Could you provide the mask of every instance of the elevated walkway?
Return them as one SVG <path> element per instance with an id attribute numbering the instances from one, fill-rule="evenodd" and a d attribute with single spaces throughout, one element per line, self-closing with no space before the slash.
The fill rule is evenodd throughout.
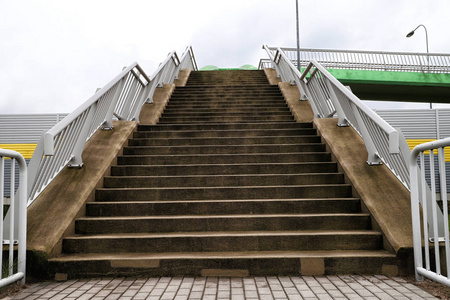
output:
<path id="1" fill-rule="evenodd" d="M 395 101 L 420 102 L 449 103 L 450 87 L 450 73 L 429 73 L 407 72 L 363 70 L 327 69 L 330 73 L 345 85 L 349 85 L 351 89 L 360 99 L 369 100 L 382 100 Z"/>
<path id="2" fill-rule="evenodd" d="M 180 77 L 175 89 L 173 85 L 165 86 L 151 104 L 145 104 L 140 116 L 141 124 L 129 122 L 111 132 L 98 132 L 89 142 L 83 155 L 104 156 L 81 170 L 64 170 L 47 188 L 29 209 L 29 238 L 30 266 L 35 276 L 52 277 L 56 274 L 69 277 L 136 274 L 157 275 L 233 276 L 294 274 L 311 275 L 360 273 L 397 275 L 411 273 L 412 240 L 410 236 L 409 196 L 407 191 L 385 166 L 371 168 L 365 164 L 367 153 L 359 136 L 351 129 L 335 132 L 336 119 L 312 120 L 312 110 L 307 102 L 299 102 L 298 90 L 287 83 L 278 83 L 272 71 L 230 71 L 188 72 Z M 110 134 L 121 135 L 104 153 L 97 147 L 106 143 Z M 68 182 L 69 188 L 61 189 L 61 185 Z"/>
<path id="3" fill-rule="evenodd" d="M 354 94 L 362 100 L 374 100 L 448 103 L 450 92 L 450 58 L 449 54 L 433 53 L 391 52 L 377 51 L 340 50 L 320 49 L 300 49 L 301 67 L 303 71 L 311 60 L 315 60 L 322 65 L 337 79 L 343 84 L 349 86 Z M 297 48 L 280 48 L 263 46 L 268 51 L 274 56 L 280 49 L 287 55 L 295 66 L 297 63 Z M 272 67 L 269 61 L 262 60 L 259 66 Z"/>

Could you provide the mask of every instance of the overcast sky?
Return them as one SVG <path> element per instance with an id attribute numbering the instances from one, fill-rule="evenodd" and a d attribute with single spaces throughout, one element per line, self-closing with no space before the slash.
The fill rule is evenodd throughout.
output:
<path id="1" fill-rule="evenodd" d="M 75 1 L 55 0 L 0 0 L 0 113 L 23 113 L 70 112 L 90 97 L 97 87 L 102 87 L 125 67 L 136 60 L 150 76 L 170 51 L 176 50 L 180 56 L 187 45 L 192 44 L 199 68 L 209 64 L 221 67 L 238 67 L 245 64 L 258 65 L 259 59 L 267 57 L 261 45 L 296 47 L 295 0 L 235 0 L 217 1 L 205 0 L 141 1 L 135 0 L 119 1 L 79 0 Z M 413 37 L 407 39 L 405 35 L 419 24 L 424 24 L 428 28 L 430 52 L 449 53 L 450 0 L 299 0 L 301 47 L 310 48 L 426 52 L 424 29 L 420 28 Z M 427 104 L 418 107 L 427 108 Z"/>

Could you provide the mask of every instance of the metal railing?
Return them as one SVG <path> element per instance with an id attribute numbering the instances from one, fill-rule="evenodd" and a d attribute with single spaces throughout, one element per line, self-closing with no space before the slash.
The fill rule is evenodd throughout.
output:
<path id="1" fill-rule="evenodd" d="M 411 187 L 411 202 L 414 248 L 414 254 L 416 279 L 422 281 L 424 277 L 434 280 L 450 287 L 450 248 L 448 210 L 444 148 L 450 145 L 450 138 L 440 140 L 421 144 L 415 147 L 412 151 L 410 161 Z M 425 151 L 429 151 L 429 161 L 434 162 L 434 156 L 437 148 L 440 187 L 440 191 L 443 208 L 443 215 L 440 214 L 440 209 L 436 200 L 436 187 L 435 180 L 434 163 L 430 164 L 431 184 L 431 198 L 428 194 L 429 187 L 425 179 Z M 445 249 L 445 264 L 441 258 L 440 245 Z M 429 257 L 434 255 L 434 265 Z M 445 267 L 446 271 L 446 277 L 442 272 Z M 422 216 L 420 213 L 420 205 L 422 208 Z M 421 224 L 429 224 L 423 228 Z M 425 259 L 425 266 L 423 263 L 423 256 Z M 430 250 L 430 244 L 434 248 Z M 422 250 L 422 240 L 424 248 Z M 443 246 L 440 242 L 444 242 Z"/>
<path id="2" fill-rule="evenodd" d="M 0 149 L 0 215 L 3 219 L 0 223 L 0 241 L 2 241 L 2 251 L 0 251 L 0 288 L 17 281 L 21 280 L 22 285 L 25 283 L 26 255 L 26 237 L 27 215 L 27 168 L 25 160 L 21 154 L 15 151 L 10 150 Z M 9 182 L 11 191 L 9 199 L 9 207 L 7 211 L 7 217 L 3 218 L 5 210 L 4 184 Z M 10 178 L 5 178 L 4 174 L 5 158 L 11 158 L 11 167 Z M 16 161 L 19 168 L 19 186 L 15 191 L 15 173 Z M 7 259 L 2 258 L 6 249 L 8 254 Z M 7 260 L 7 267 L 2 265 Z"/>
<path id="3" fill-rule="evenodd" d="M 328 69 L 342 69 L 365 70 L 391 71 L 412 72 L 441 73 L 450 73 L 450 54 L 432 53 L 388 52 L 380 51 L 337 50 L 319 49 L 300 49 L 301 67 L 306 67 L 311 60 L 317 61 L 324 67 Z M 291 48 L 283 47 L 280 48 L 295 65 L 297 64 L 297 48 Z M 274 47 L 267 47 L 274 54 L 278 48 Z"/>
<path id="4" fill-rule="evenodd" d="M 180 62 L 180 69 L 185 69 L 198 70 L 192 46 L 188 46 L 185 51 L 181 57 Z"/>
<path id="5" fill-rule="evenodd" d="M 430 266 L 428 257 L 426 269 L 421 266 L 421 253 L 417 253 L 420 245 L 420 227 L 417 235 L 417 226 L 420 226 L 419 205 L 419 198 L 424 212 L 423 223 L 428 225 L 427 235 L 424 236 L 428 243 L 428 236 L 433 236 L 435 244 L 436 265 L 439 261 L 438 244 L 439 239 L 445 239 L 446 247 L 448 247 L 448 221 L 447 204 L 444 204 L 444 214 L 436 203 L 436 193 L 434 177 L 434 164 L 430 163 L 431 190 L 426 182 L 425 175 L 417 178 L 417 153 L 412 154 L 402 133 L 391 126 L 377 114 L 367 106 L 347 88 L 343 85 L 320 64 L 314 60 L 308 63 L 303 73 L 299 72 L 287 55 L 283 55 L 283 50 L 278 48 L 275 53 L 265 46 L 272 64 L 284 81 L 295 82 L 298 86 L 300 93 L 304 92 L 311 104 L 315 118 L 330 118 L 337 114 L 338 118 L 338 126 L 346 126 L 350 124 L 363 139 L 368 153 L 367 164 L 376 165 L 383 162 L 400 181 L 414 195 L 413 206 L 413 223 L 415 235 L 414 249 L 417 262 L 417 272 L 421 275 L 427 276 L 440 282 L 446 282 L 440 276 L 440 269 L 437 269 L 437 275 L 431 275 Z M 441 173 L 441 190 L 446 192 L 445 171 Z M 447 270 L 449 270 L 449 251 L 447 251 Z M 423 146 L 415 152 L 430 149 Z M 440 163 L 441 167 L 446 168 L 442 157 Z M 421 170 L 425 171 L 422 156 L 421 163 Z M 420 193 L 416 190 L 420 181 Z M 447 198 L 447 193 L 442 191 L 443 197 Z M 430 162 L 435 160 L 431 155 Z M 433 146 L 435 142 L 426 144 Z M 450 139 L 446 140 L 450 145 Z M 438 147 L 444 147 L 440 143 Z"/>
<path id="6" fill-rule="evenodd" d="M 105 86 L 74 111 L 48 131 L 42 136 L 36 148 L 29 164 L 28 197 L 28 206 L 36 198 L 66 165 L 70 167 L 82 167 L 82 153 L 85 144 L 94 133 L 101 127 L 106 130 L 112 129 L 113 116 L 120 120 L 133 120 L 139 122 L 139 114 L 144 102 L 153 103 L 152 98 L 156 88 L 173 82 L 181 68 L 197 68 L 191 47 L 187 47 L 180 60 L 175 52 L 171 52 L 159 66 L 152 76 L 148 77 L 142 69 L 136 62 L 126 68 Z"/>
<path id="7" fill-rule="evenodd" d="M 351 125 L 363 139 L 368 153 L 367 164 L 376 165 L 383 161 L 399 180 L 409 189 L 409 160 L 410 150 L 403 136 L 367 106 L 347 88 L 343 85 L 319 63 L 313 60 L 308 64 L 302 74 L 294 65 L 281 48 L 276 49 L 275 56 L 269 47 L 264 46 L 271 60 L 282 80 L 296 83 L 303 98 L 308 98 L 311 104 L 315 118 L 330 118 L 337 114 L 338 118 L 338 126 L 346 126 Z"/>

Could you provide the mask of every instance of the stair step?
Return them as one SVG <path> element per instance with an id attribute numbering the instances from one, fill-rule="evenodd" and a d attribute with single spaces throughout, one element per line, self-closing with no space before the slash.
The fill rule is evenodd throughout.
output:
<path id="1" fill-rule="evenodd" d="M 168 131 L 185 130 L 189 131 L 200 130 L 237 130 L 268 129 L 278 129 L 301 128 L 313 128 L 311 122 L 303 123 L 291 122 L 269 123 L 258 123 L 250 123 L 214 124 L 176 124 L 170 125 L 166 124 L 148 125 L 138 125 L 138 131 Z"/>
<path id="2" fill-rule="evenodd" d="M 360 198 L 308 199 L 305 198 L 301 199 L 266 199 L 244 200 L 216 200 L 194 201 L 138 201 L 108 202 L 87 202 L 86 211 L 87 216 L 138 216 L 161 215 L 176 215 L 181 216 L 185 215 L 226 214 L 279 214 L 296 212 L 305 214 L 310 213 L 356 213 L 361 211 Z"/>
<path id="3" fill-rule="evenodd" d="M 106 274 L 113 276 L 123 276 L 140 274 L 142 276 L 178 276 L 182 274 L 189 276 L 207 276 L 212 269 L 218 275 L 242 274 L 239 276 L 256 276 L 301 275 L 301 262 L 312 258 L 317 259 L 323 259 L 325 274 L 382 274 L 382 265 L 396 265 L 396 256 L 383 250 L 336 250 L 334 251 L 296 251 L 212 252 L 190 252 L 176 253 L 172 252 L 158 253 L 87 253 L 64 255 L 49 260 L 57 272 L 67 274 L 71 278 L 80 276 L 89 277 L 97 277 Z"/>
<path id="4" fill-rule="evenodd" d="M 304 152 L 298 153 L 282 153 L 284 154 L 274 153 L 238 154 L 213 154 L 169 155 L 146 155 L 118 156 L 118 165 L 162 165 L 166 164 L 170 165 L 181 164 L 220 164 L 243 163 L 278 163 L 305 162 L 310 162 L 331 161 L 331 154 L 328 152 L 314 152 L 310 153 Z"/>
<path id="5" fill-rule="evenodd" d="M 334 162 L 309 162 L 305 163 L 275 163 L 253 164 L 220 164 L 198 165 L 165 165 L 143 166 L 111 166 L 111 176 L 147 176 L 151 175 L 156 176 L 196 175 L 214 175 L 221 174 L 225 175 L 238 174 L 296 174 L 300 172 L 312 173 L 335 172 L 337 171 L 337 164 Z"/>
<path id="6" fill-rule="evenodd" d="M 316 129 L 310 128 L 300 128 L 298 129 L 264 129 L 256 130 L 258 129 L 236 130 L 203 130 L 189 131 L 185 130 L 173 131 L 151 131 L 135 132 L 133 135 L 134 138 L 177 138 L 181 137 L 185 138 L 200 137 L 254 137 L 268 136 L 270 137 L 291 136 L 299 136 L 312 135 L 316 136 L 317 132 Z"/>
<path id="7" fill-rule="evenodd" d="M 185 154 L 229 154 L 248 153 L 246 154 L 255 153 L 282 153 L 305 152 L 324 152 L 326 149 L 325 144 L 317 143 L 310 143 L 306 144 L 267 144 L 245 145 L 195 145 L 197 146 L 190 145 L 189 147 L 181 146 L 129 146 L 124 148 L 123 153 L 125 155 L 160 155 L 164 154 L 168 155 Z"/>
<path id="8" fill-rule="evenodd" d="M 370 215 L 361 213 L 359 214 L 283 214 L 247 215 L 243 214 L 239 215 L 204 215 L 200 216 L 196 215 L 175 216 L 115 217 L 86 217 L 77 219 L 75 225 L 75 233 L 80 234 L 146 233 L 179 232 L 181 227 L 184 232 L 235 231 L 279 231 L 314 230 L 318 228 L 322 230 L 367 230 L 371 228 Z"/>
<path id="9" fill-rule="evenodd" d="M 344 183 L 344 175 L 341 173 L 305 173 L 301 174 L 291 174 L 287 175 L 277 174 L 270 174 L 262 175 L 258 174 L 236 175 L 184 176 L 112 176 L 104 177 L 104 188 L 136 188 L 141 187 L 145 188 L 156 187 L 200 187 L 237 186 L 256 186 L 279 185 L 302 185 L 325 184 L 335 184 Z"/>
<path id="10" fill-rule="evenodd" d="M 231 251 L 308 251 L 349 250 L 379 250 L 382 246 L 382 236 L 380 232 L 367 230 L 353 231 L 285 231 L 281 232 L 273 231 L 225 232 L 202 232 L 150 233 L 81 235 L 68 237 L 63 240 L 63 249 L 65 253 L 94 253 L 147 252 L 190 252 Z"/>
<path id="11" fill-rule="evenodd" d="M 285 106 L 275 107 L 253 106 L 238 107 L 234 106 L 227 106 L 220 108 L 212 108 L 208 106 L 192 109 L 194 108 L 168 106 L 164 111 L 164 113 L 171 114 L 181 113 L 184 114 L 193 114 L 198 113 L 202 114 L 207 113 L 213 113 L 215 114 L 220 113 L 225 114 L 240 113 L 244 113 L 249 111 L 253 111 L 257 113 L 277 113 L 286 112 L 290 113 L 289 108 Z"/>
<path id="12" fill-rule="evenodd" d="M 206 110 L 219 111 L 225 111 L 229 109 L 241 109 L 239 110 L 248 109 L 269 110 L 273 109 L 278 110 L 288 110 L 288 108 L 285 104 L 281 103 L 259 103 L 251 104 L 253 103 L 243 104 L 236 104 L 230 105 L 230 103 L 223 102 L 209 103 L 194 103 L 191 102 L 187 103 L 172 103 L 166 107 L 165 111 L 187 110 L 188 111 Z"/>
<path id="13" fill-rule="evenodd" d="M 170 112 L 164 112 L 164 118 L 190 118 L 201 119 L 211 117 L 211 118 L 216 117 L 222 118 L 223 117 L 229 118 L 244 117 L 286 117 L 291 117 L 290 111 L 277 111 L 279 112 L 271 111 L 253 111 L 247 110 L 249 111 L 238 111 L 226 113 L 222 112 L 184 112 L 180 111 Z"/>
<path id="14" fill-rule="evenodd" d="M 306 135 L 304 136 L 281 136 L 269 137 L 210 137 L 188 138 L 156 138 L 152 139 L 140 138 L 133 139 L 129 141 L 129 146 L 170 146 L 193 145 L 238 145 L 261 144 L 275 144 L 298 143 L 320 143 L 322 139 L 318 136 L 314 136 Z"/>
<path id="15" fill-rule="evenodd" d="M 167 117 L 163 115 L 159 120 L 159 123 L 204 123 L 208 122 L 212 123 L 219 122 L 236 122 L 236 123 L 261 121 L 270 122 L 288 121 L 293 122 L 294 120 L 293 116 L 289 115 L 273 116 L 228 116 L 221 116 L 199 117 Z"/>
<path id="16" fill-rule="evenodd" d="M 351 197 L 351 186 L 347 184 L 324 184 L 320 185 L 304 185 L 262 186 L 254 186 L 204 187 L 184 187 L 162 188 L 131 188 L 127 189 L 107 188 L 100 188 L 96 190 L 96 201 L 147 201 L 154 200 L 158 201 L 171 200 L 204 200 L 213 199 L 222 200 L 245 199 L 264 199 L 277 198 L 281 199 L 302 198 L 340 198 Z"/>

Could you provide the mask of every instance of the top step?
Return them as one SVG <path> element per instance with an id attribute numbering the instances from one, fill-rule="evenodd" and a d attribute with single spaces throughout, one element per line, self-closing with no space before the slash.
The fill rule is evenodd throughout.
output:
<path id="1" fill-rule="evenodd" d="M 265 84 L 269 84 L 267 78 L 263 70 L 221 70 L 219 71 L 195 71 L 191 72 L 188 80 L 186 86 L 199 85 L 238 85 Z"/>

